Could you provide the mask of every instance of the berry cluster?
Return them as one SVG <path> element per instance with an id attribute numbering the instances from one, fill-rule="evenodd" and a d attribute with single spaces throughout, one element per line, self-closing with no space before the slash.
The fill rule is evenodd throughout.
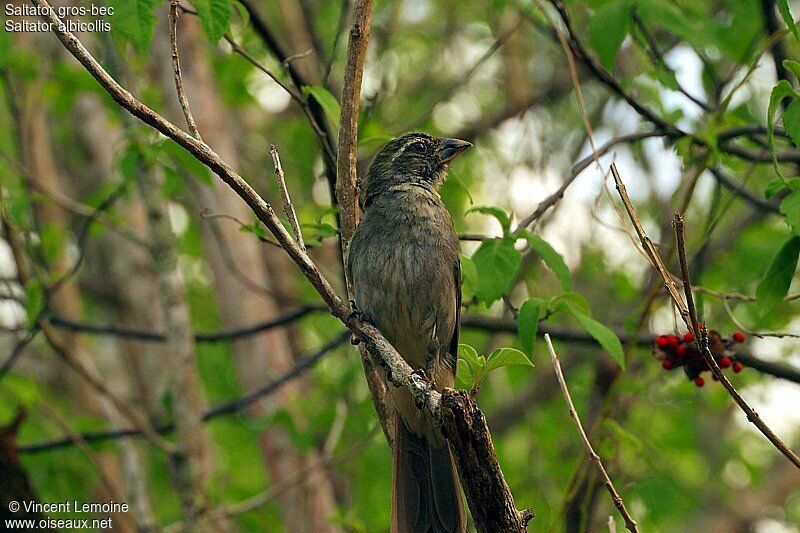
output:
<path id="1" fill-rule="evenodd" d="M 662 367 L 666 370 L 673 370 L 682 366 L 689 380 L 694 382 L 697 387 L 701 387 L 706 383 L 701 373 L 710 369 L 696 346 L 694 336 L 691 332 L 687 332 L 681 337 L 674 335 L 662 335 L 656 338 L 653 350 L 653 356 L 662 361 Z M 711 330 L 708 335 L 709 348 L 717 363 L 723 369 L 730 368 L 738 374 L 744 367 L 737 357 L 734 348 L 735 344 L 745 342 L 745 335 L 741 332 L 734 332 L 730 338 L 722 338 L 718 332 Z M 716 381 L 716 377 L 712 374 L 712 378 Z"/>

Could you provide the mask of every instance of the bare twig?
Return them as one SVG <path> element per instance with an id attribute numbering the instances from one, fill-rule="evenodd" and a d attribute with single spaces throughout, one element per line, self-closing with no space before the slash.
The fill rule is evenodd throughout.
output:
<path id="1" fill-rule="evenodd" d="M 740 408 L 745 412 L 747 419 L 757 427 L 773 445 L 791 461 L 800 470 L 800 458 L 767 426 L 756 412 L 747 403 L 733 386 L 722 371 L 709 348 L 708 330 L 705 326 L 699 327 L 693 300 L 685 250 L 683 218 L 676 212 L 674 221 L 677 245 L 687 303 L 685 310 L 689 317 L 687 324 L 695 334 L 695 342 L 703 357 L 713 374 L 722 384 Z M 683 309 L 680 315 L 684 315 Z"/>
<path id="2" fill-rule="evenodd" d="M 655 247 L 640 223 L 615 164 L 611 163 L 611 169 L 619 194 L 644 248 L 650 258 L 652 265 L 659 271 L 670 294 L 684 322 L 691 330 L 695 331 L 697 326 L 697 318 L 690 315 L 689 307 L 684 302 L 676 286 Z M 712 372 L 723 385 L 747 416 L 748 420 L 752 422 L 778 450 L 786 456 L 796 466 L 800 469 L 800 458 L 781 441 L 746 402 L 730 383 L 722 372 L 715 359 L 708 349 L 707 337 L 701 330 L 701 336 L 696 335 L 698 346 Z M 683 282 L 687 297 L 691 297 L 691 286 L 688 279 L 684 278 Z M 679 243 L 679 254 L 685 254 L 683 247 L 683 236 Z M 701 346 L 700 337 L 706 337 L 705 346 Z M 681 264 L 686 263 L 684 257 Z M 676 224 L 676 231 L 680 228 Z"/>
<path id="3" fill-rule="evenodd" d="M 114 500 L 121 501 L 125 501 L 125 498 L 117 491 L 115 483 L 107 474 L 101 465 L 101 460 L 98 455 L 81 436 L 66 420 L 47 403 L 43 401 L 38 401 L 33 406 L 39 411 L 66 435 L 87 458 L 89 463 L 98 476 L 100 481 L 107 492 Z"/>
<path id="4" fill-rule="evenodd" d="M 324 356 L 337 347 L 345 343 L 348 335 L 341 335 L 315 352 L 300 360 L 290 369 L 267 384 L 245 395 L 224 403 L 205 412 L 202 418 L 204 422 L 223 416 L 235 414 L 243 411 L 257 401 L 275 392 L 288 382 L 297 377 L 309 369 Z M 80 438 L 87 442 L 101 442 L 123 438 L 143 435 L 143 431 L 139 428 L 120 429 L 90 432 L 81 434 Z M 73 439 L 65 438 L 55 440 L 20 446 L 20 451 L 30 453 L 48 451 L 74 445 Z M 175 423 L 166 423 L 155 426 L 154 430 L 159 434 L 166 434 L 175 430 Z"/>
<path id="5" fill-rule="evenodd" d="M 305 251 L 306 249 L 302 234 L 295 210 L 293 205 L 285 182 L 285 178 L 276 146 L 271 144 L 269 151 L 273 162 L 276 178 L 279 188 L 285 214 L 287 217 L 292 228 L 296 241 L 301 249 Z"/>
<path id="6" fill-rule="evenodd" d="M 210 519 L 225 518 L 231 518 L 262 507 L 293 487 L 303 483 L 312 474 L 318 469 L 327 468 L 347 462 L 362 453 L 369 445 L 376 433 L 378 428 L 377 424 L 361 439 L 340 454 L 334 455 L 325 455 L 319 460 L 309 465 L 284 481 L 273 486 L 268 489 L 241 502 L 212 510 L 206 514 Z M 165 528 L 165 532 L 180 531 L 180 523 L 170 525 Z"/>
<path id="7" fill-rule="evenodd" d="M 196 343 L 211 343 L 237 340 L 261 333 L 275 327 L 286 325 L 311 313 L 326 310 L 327 307 L 319 305 L 304 305 L 278 316 L 271 320 L 252 325 L 230 330 L 208 333 L 201 333 L 193 335 Z M 113 326 L 102 326 L 77 322 L 58 315 L 50 315 L 45 319 L 51 324 L 60 329 L 94 335 L 106 335 L 145 342 L 163 342 L 167 339 L 164 333 Z"/>
<path id="8" fill-rule="evenodd" d="M 361 87 L 368 42 L 370 37 L 372 13 L 375 0 L 358 0 L 355 5 L 353 22 L 350 29 L 343 85 L 337 161 L 336 195 L 340 210 L 342 242 L 345 251 L 358 221 L 358 214 L 356 206 L 357 196 L 356 192 L 357 182 L 356 167 L 357 159 L 358 121 Z"/>
<path id="9" fill-rule="evenodd" d="M 235 52 L 239 54 L 259 70 L 269 77 L 282 88 L 296 101 L 302 106 L 305 103 L 303 97 L 295 90 L 281 81 L 273 72 L 268 69 L 233 39 L 227 34 L 223 36 Z M 317 126 L 315 122 L 311 125 Z"/>
<path id="10" fill-rule="evenodd" d="M 199 343 L 210 343 L 236 340 L 260 333 L 269 329 L 290 323 L 311 313 L 329 311 L 326 305 L 305 305 L 285 313 L 272 320 L 240 328 L 223 331 L 195 334 L 195 341 Z M 105 335 L 144 342 L 164 342 L 165 336 L 160 332 L 76 322 L 57 315 L 50 315 L 44 319 L 57 328 L 92 335 Z M 765 374 L 800 384 L 800 370 L 782 363 L 767 361 L 747 352 L 737 352 L 737 357 L 747 366 Z M 462 327 L 497 332 L 516 333 L 518 325 L 512 317 L 497 317 L 469 314 L 462 317 Z M 537 331 L 540 336 L 547 332 L 556 340 L 581 344 L 596 345 L 597 341 L 583 330 L 574 329 L 556 325 L 541 324 Z M 652 335 L 636 337 L 635 342 L 638 346 L 647 347 L 652 346 L 656 337 Z M 615 333 L 625 345 L 634 340 L 627 332 L 619 331 Z M 14 328 L 10 333 L 27 332 L 27 328 L 19 329 Z M 737 325 L 743 331 L 748 332 L 744 327 Z M 758 334 L 749 331 L 753 336 Z"/>
<path id="11" fill-rule="evenodd" d="M 690 322 L 688 311 L 684 302 L 671 276 L 652 241 L 646 233 L 638 218 L 628 195 L 627 190 L 620 176 L 615 163 L 612 163 L 610 167 L 614 178 L 616 187 L 622 200 L 624 206 L 640 240 L 640 242 L 648 257 L 653 267 L 656 268 L 664 280 L 665 286 L 675 302 L 684 321 L 688 325 Z"/>
<path id="12" fill-rule="evenodd" d="M 623 518 L 627 529 L 632 532 L 639 532 L 638 527 L 636 522 L 626 509 L 624 502 L 615 488 L 603 465 L 599 456 L 594 450 L 583 427 L 572 400 L 556 353 L 554 349 L 549 335 L 546 333 L 544 337 L 551 356 L 552 363 L 564 396 L 568 406 L 570 415 L 574 422 L 578 430 L 582 443 L 585 448 L 588 455 L 595 466 L 613 500 L 614 504 Z"/>
<path id="13" fill-rule="evenodd" d="M 541 217 L 544 213 L 558 202 L 564 195 L 567 189 L 575 180 L 591 163 L 596 161 L 611 150 L 615 145 L 643 140 L 648 138 L 668 136 L 666 132 L 658 130 L 635 133 L 613 138 L 608 141 L 590 154 L 573 165 L 570 175 L 555 192 L 540 202 L 532 213 L 521 221 L 519 223 L 514 232 L 516 234 L 521 232 Z"/>
<path id="14" fill-rule="evenodd" d="M 162 438 L 146 419 L 141 416 L 126 403 L 110 390 L 104 381 L 88 368 L 72 353 L 71 349 L 58 339 L 49 325 L 40 322 L 41 329 L 48 343 L 65 364 L 83 379 L 102 397 L 108 400 L 111 405 L 158 448 L 167 453 L 172 453 L 174 446 L 169 442 Z"/>
<path id="15" fill-rule="evenodd" d="M 177 24 L 179 16 L 178 11 L 178 0 L 170 0 L 169 25 L 170 31 L 171 53 L 174 78 L 177 95 L 180 105 L 188 125 L 189 131 L 196 139 L 202 140 L 190 109 L 189 102 L 183 87 L 178 47 L 177 34 Z"/>

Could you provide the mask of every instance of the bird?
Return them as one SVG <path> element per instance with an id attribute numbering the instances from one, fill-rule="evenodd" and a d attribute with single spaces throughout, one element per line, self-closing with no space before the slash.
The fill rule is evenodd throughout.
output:
<path id="1" fill-rule="evenodd" d="M 473 144 L 459 139 L 433 137 L 424 133 L 408 133 L 390 141 L 376 154 L 359 191 L 359 203 L 364 215 L 354 232 L 347 251 L 347 267 L 356 311 L 366 320 L 376 326 L 415 371 L 424 371 L 438 391 L 454 386 L 460 328 L 461 286 L 459 240 L 451 217 L 437 191 L 446 178 L 448 164 Z M 408 389 L 387 383 L 390 403 L 395 413 L 392 479 L 392 508 L 391 529 L 393 533 L 461 532 L 466 530 L 466 514 L 453 456 L 443 435 L 429 414 L 417 408 Z M 390 380 L 384 367 L 384 379 Z"/>

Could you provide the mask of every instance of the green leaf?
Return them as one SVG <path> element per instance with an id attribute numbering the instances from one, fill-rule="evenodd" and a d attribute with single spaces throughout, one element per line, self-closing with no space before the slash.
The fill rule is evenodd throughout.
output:
<path id="1" fill-rule="evenodd" d="M 547 242 L 539 236 L 528 231 L 523 234 L 529 245 L 534 249 L 544 262 L 556 275 L 561 283 L 563 290 L 568 291 L 572 289 L 572 283 L 570 271 L 564 261 L 563 256 L 559 253 Z"/>
<path id="2" fill-rule="evenodd" d="M 508 236 L 510 232 L 511 220 L 509 216 L 500 208 L 488 206 L 476 206 L 469 209 L 465 212 L 465 216 L 471 213 L 476 212 L 487 215 L 494 216 L 500 223 L 502 228 L 503 236 Z"/>
<path id="3" fill-rule="evenodd" d="M 643 442 L 636 434 L 626 429 L 617 421 L 609 418 L 605 420 L 604 424 L 605 428 L 615 435 L 617 441 L 627 441 L 635 451 L 644 451 L 645 447 Z"/>
<path id="4" fill-rule="evenodd" d="M 517 272 L 521 261 L 521 254 L 514 247 L 514 238 L 509 238 L 485 240 L 471 257 L 477 272 L 477 289 L 474 295 L 488 306 L 501 297 L 507 291 Z"/>
<path id="5" fill-rule="evenodd" d="M 774 116 L 781 101 L 785 98 L 791 96 L 797 96 L 791 84 L 786 80 L 780 80 L 773 88 L 771 92 L 768 108 L 767 126 L 768 128 L 768 143 L 773 162 L 773 165 L 778 176 L 782 177 L 778 164 L 775 152 L 774 141 Z"/>
<path id="6" fill-rule="evenodd" d="M 782 65 L 788 70 L 793 73 L 796 78 L 800 81 L 800 62 L 792 60 L 786 60 L 782 61 Z"/>
<path id="7" fill-rule="evenodd" d="M 475 383 L 475 378 L 469 366 L 465 364 L 459 364 L 456 368 L 456 375 L 458 380 L 462 383 L 465 388 L 470 389 L 474 387 Z"/>
<path id="8" fill-rule="evenodd" d="M 476 351 L 472 346 L 465 344 L 459 344 L 458 349 L 458 358 L 465 361 L 465 362 L 474 375 L 480 370 L 482 366 L 479 361 L 479 357 Z"/>
<path id="9" fill-rule="evenodd" d="M 587 299 L 582 295 L 573 291 L 566 291 L 551 298 L 549 305 L 550 309 L 560 311 L 570 312 L 569 308 L 570 306 L 579 310 L 588 316 L 591 316 L 591 311 Z"/>
<path id="10" fill-rule="evenodd" d="M 800 100 L 794 99 L 785 110 L 782 119 L 786 132 L 796 146 L 800 147 Z"/>
<path id="11" fill-rule="evenodd" d="M 800 255 L 800 237 L 794 236 L 784 243 L 784 244 L 773 259 L 766 272 L 756 289 L 757 306 L 762 313 L 778 303 L 787 294 L 797 267 L 798 259 Z"/>
<path id="12" fill-rule="evenodd" d="M 45 293 L 43 285 L 36 279 L 30 279 L 25 286 L 25 306 L 27 317 L 28 325 L 31 326 L 35 325 L 45 305 Z"/>
<path id="13" fill-rule="evenodd" d="M 591 46 L 596 52 L 603 65 L 609 70 L 613 70 L 620 47 L 630 28 L 632 17 L 632 2 L 628 0 L 618 0 L 609 3 L 596 10 L 589 24 L 589 34 Z"/>
<path id="14" fill-rule="evenodd" d="M 800 235 L 800 191 L 793 191 L 784 198 L 783 199 L 780 205 L 780 212 L 786 216 L 786 222 L 790 227 L 795 235 Z"/>
<path id="15" fill-rule="evenodd" d="M 534 367 L 534 366 L 523 352 L 512 348 L 501 348 L 496 350 L 489 355 L 487 362 L 484 368 L 484 373 L 486 374 L 498 368 L 515 365 Z"/>
<path id="16" fill-rule="evenodd" d="M 142 53 L 146 52 L 154 33 L 154 29 L 157 22 L 157 17 L 154 9 L 161 4 L 164 0 L 108 0 L 109 5 L 115 9 L 112 22 L 112 29 L 117 32 L 132 43 L 136 50 Z"/>
<path id="17" fill-rule="evenodd" d="M 789 7 L 788 0 L 777 0 L 776 2 L 778 6 L 779 11 L 784 21 L 785 22 L 797 41 L 800 42 L 800 37 L 798 33 L 797 27 L 795 26 L 793 18 Z"/>
<path id="18" fill-rule="evenodd" d="M 624 369 L 625 365 L 623 350 L 620 340 L 612 330 L 568 304 L 567 305 L 568 309 L 581 325 L 603 348 L 609 355 L 616 362 Z"/>
<path id="19" fill-rule="evenodd" d="M 767 187 L 765 189 L 765 196 L 768 200 L 773 197 L 786 188 L 790 191 L 796 191 L 800 190 L 800 178 L 794 178 L 786 180 L 787 179 L 776 178 L 768 183 Z"/>
<path id="20" fill-rule="evenodd" d="M 224 35 L 227 30 L 230 19 L 231 11 L 228 0 L 191 0 L 197 10 L 197 14 L 205 33 L 212 43 L 216 43 Z"/>
<path id="21" fill-rule="evenodd" d="M 539 322 L 544 315 L 547 309 L 546 302 L 540 298 L 530 298 L 524 302 L 520 308 L 517 323 L 518 336 L 524 351 L 528 354 L 532 353 L 534 344 L 537 336 Z"/>
<path id="22" fill-rule="evenodd" d="M 460 260 L 461 258 L 462 294 L 463 301 L 470 301 L 475 295 L 477 289 L 478 279 L 477 270 L 474 263 L 471 258 L 461 255 Z"/>
<path id="23" fill-rule="evenodd" d="M 327 117 L 336 128 L 339 128 L 340 116 L 340 107 L 339 103 L 333 95 L 325 88 L 321 86 L 303 86 L 302 91 L 304 95 L 313 97 L 318 103 Z"/>

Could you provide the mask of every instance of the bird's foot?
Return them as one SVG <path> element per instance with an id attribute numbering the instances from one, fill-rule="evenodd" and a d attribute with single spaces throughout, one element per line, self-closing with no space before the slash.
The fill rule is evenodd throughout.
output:
<path id="1" fill-rule="evenodd" d="M 423 376 L 428 380 L 432 387 L 436 388 L 435 371 L 436 361 L 434 357 L 431 357 L 428 362 L 426 366 L 426 370 Z"/>
<path id="2" fill-rule="evenodd" d="M 347 323 L 350 323 L 353 319 L 375 326 L 375 321 L 373 317 L 367 313 L 361 312 L 358 308 L 355 300 L 351 299 L 349 302 L 351 311 L 347 318 Z M 352 345 L 358 345 L 361 343 L 361 339 L 355 335 L 352 335 L 350 341 Z"/>
<path id="3" fill-rule="evenodd" d="M 424 382 L 430 386 L 432 382 L 427 373 L 424 369 L 420 368 L 413 371 L 412 375 L 416 375 L 420 377 Z M 418 410 L 422 410 L 426 407 L 427 401 L 427 396 L 420 397 L 414 396 L 415 407 L 416 406 Z"/>

